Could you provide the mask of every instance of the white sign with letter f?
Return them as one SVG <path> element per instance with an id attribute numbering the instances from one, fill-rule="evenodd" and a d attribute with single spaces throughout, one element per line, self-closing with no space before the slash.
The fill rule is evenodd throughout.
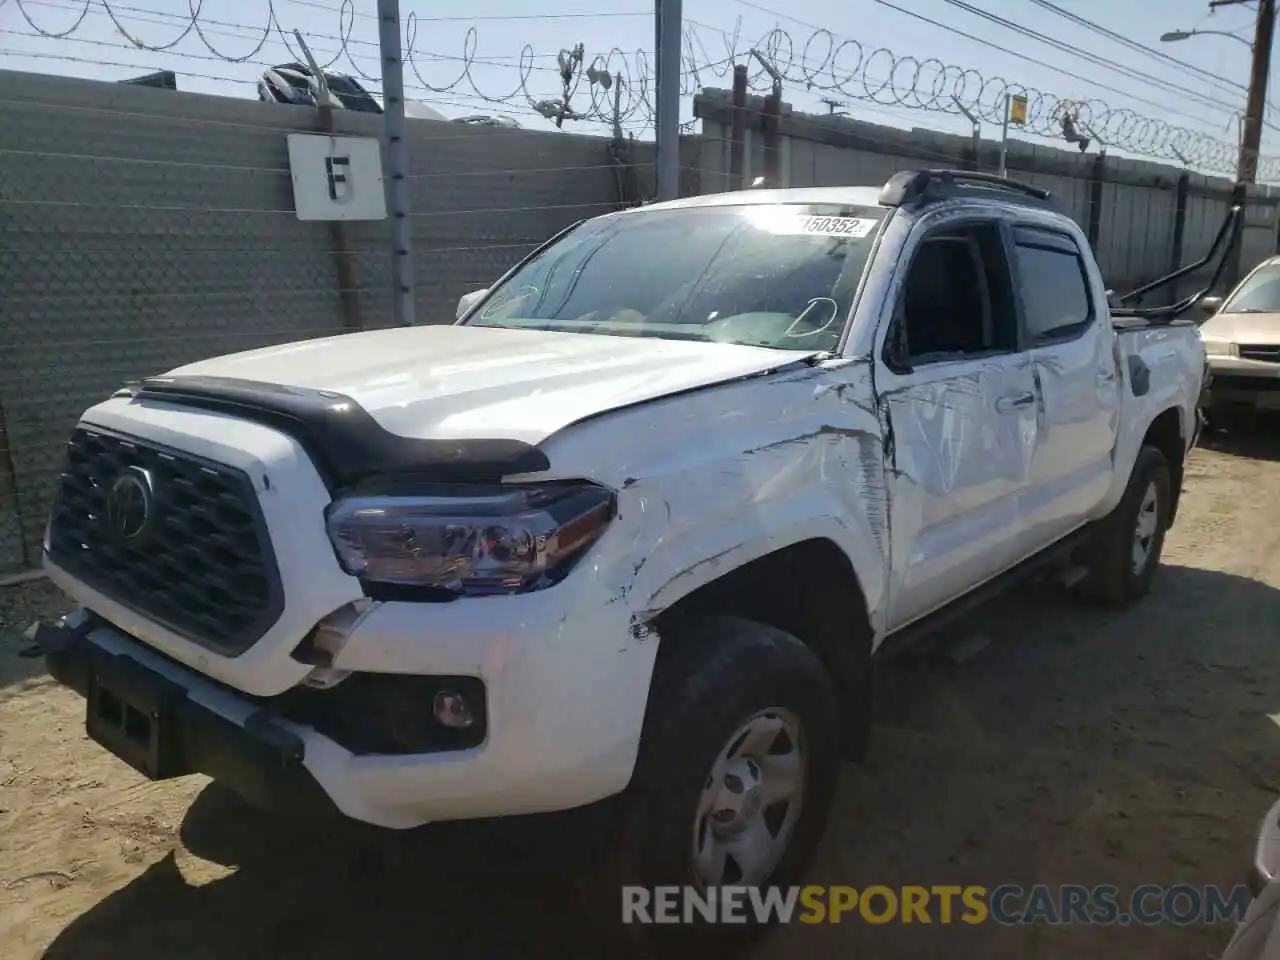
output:
<path id="1" fill-rule="evenodd" d="M 348 137 L 306 134 L 288 134 L 287 139 L 295 208 L 299 220 L 383 220 L 387 216 L 379 139 L 366 137 Z"/>

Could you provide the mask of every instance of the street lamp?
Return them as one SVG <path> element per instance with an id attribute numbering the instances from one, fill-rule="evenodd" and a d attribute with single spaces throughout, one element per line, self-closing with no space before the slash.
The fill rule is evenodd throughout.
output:
<path id="1" fill-rule="evenodd" d="M 1162 42 L 1179 42 L 1198 35 L 1210 35 L 1228 37 L 1248 47 L 1251 53 L 1251 79 L 1239 146 L 1239 157 L 1237 165 L 1237 184 L 1255 183 L 1257 171 L 1273 34 L 1276 15 L 1277 0 L 1259 0 L 1254 38 L 1252 42 L 1232 32 L 1216 30 L 1177 30 L 1164 33 L 1160 38 Z M 1248 0 L 1211 0 L 1210 7 L 1231 6 Z"/>
<path id="2" fill-rule="evenodd" d="M 1183 41 L 1195 36 L 1208 35 L 1213 35 L 1229 37 L 1242 43 L 1252 50 L 1253 44 L 1249 41 L 1233 33 L 1215 30 L 1192 30 L 1188 31 L 1176 30 L 1162 34 L 1160 40 L 1167 43 Z"/>

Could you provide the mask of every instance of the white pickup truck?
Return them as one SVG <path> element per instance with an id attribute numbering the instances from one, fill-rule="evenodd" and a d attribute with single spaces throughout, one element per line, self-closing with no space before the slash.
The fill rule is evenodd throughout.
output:
<path id="1" fill-rule="evenodd" d="M 43 549 L 47 573 L 80 607 L 33 633 L 54 677 L 86 695 L 88 735 L 152 779 L 204 772 L 256 801 L 404 830 L 435 821 L 606 809 L 608 883 L 748 886 L 792 883 L 821 839 L 840 761 L 865 750 L 876 658 L 1025 574 L 1055 572 L 1104 601 L 1131 602 L 1148 592 L 1177 505 L 1185 457 L 1196 439 L 1205 353 L 1194 326 L 1174 320 L 1196 297 L 1167 308 L 1113 310 L 1084 234 L 1033 186 L 957 171 L 904 171 L 881 187 L 754 190 L 656 204 L 585 220 L 547 242 L 488 290 L 463 298 L 458 323 L 334 336 L 211 359 L 129 385 L 87 411 L 73 433 Z"/>

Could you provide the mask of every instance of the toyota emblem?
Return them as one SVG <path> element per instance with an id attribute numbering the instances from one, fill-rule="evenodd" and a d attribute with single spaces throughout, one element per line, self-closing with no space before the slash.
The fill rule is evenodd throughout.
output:
<path id="1" fill-rule="evenodd" d="M 115 538 L 124 543 L 135 544 L 148 532 L 152 524 L 154 509 L 154 493 L 151 474 L 141 467 L 130 467 L 115 480 L 107 494 L 105 516 L 106 524 Z"/>

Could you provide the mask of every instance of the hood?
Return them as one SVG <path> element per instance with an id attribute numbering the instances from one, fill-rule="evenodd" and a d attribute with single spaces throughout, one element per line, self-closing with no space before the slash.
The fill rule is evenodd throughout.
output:
<path id="1" fill-rule="evenodd" d="M 303 341 L 214 358 L 177 368 L 167 375 L 226 377 L 301 388 L 329 390 L 349 396 L 393 434 L 424 439 L 503 438 L 537 444 L 561 428 L 593 415 L 678 392 L 757 374 L 804 359 L 812 354 L 727 344 L 449 325 L 381 330 Z"/>
<path id="2" fill-rule="evenodd" d="M 1203 335 L 1212 339 L 1233 342 L 1237 344 L 1280 345 L 1280 313 L 1218 313 L 1199 327 Z"/>

